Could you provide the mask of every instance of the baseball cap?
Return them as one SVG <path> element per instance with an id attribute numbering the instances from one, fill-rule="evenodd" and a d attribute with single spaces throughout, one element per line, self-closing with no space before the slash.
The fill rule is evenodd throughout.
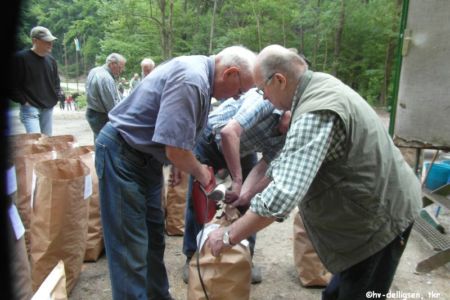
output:
<path id="1" fill-rule="evenodd" d="M 31 38 L 35 38 L 41 40 L 49 42 L 53 41 L 57 38 L 52 35 L 50 31 L 46 28 L 41 26 L 37 26 L 32 29 L 30 34 Z"/>

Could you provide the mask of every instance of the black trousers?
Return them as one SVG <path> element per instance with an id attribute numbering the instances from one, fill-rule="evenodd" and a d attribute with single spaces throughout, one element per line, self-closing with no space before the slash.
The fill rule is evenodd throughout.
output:
<path id="1" fill-rule="evenodd" d="M 410 234 L 413 224 L 411 224 L 403 233 L 398 236 L 389 244 L 381 250 L 363 261 L 341 272 L 334 274 L 329 284 L 322 293 L 322 300 L 344 300 L 375 299 L 385 299 L 393 280 L 396 270 Z"/>

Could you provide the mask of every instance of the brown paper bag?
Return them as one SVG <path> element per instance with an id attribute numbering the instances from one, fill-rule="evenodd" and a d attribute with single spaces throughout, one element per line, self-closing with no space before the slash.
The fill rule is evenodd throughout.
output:
<path id="1" fill-rule="evenodd" d="M 201 249 L 199 255 L 199 265 L 201 277 L 205 286 L 209 299 L 220 300 L 240 300 L 249 299 L 251 286 L 251 268 L 252 264 L 250 252 L 248 247 L 238 244 L 223 252 L 220 257 L 214 257 L 209 247 L 206 242 Z M 197 253 L 192 257 L 189 266 L 188 300 L 199 300 L 206 299 L 206 297 L 201 284 L 197 267 Z M 226 206 L 224 215 L 220 219 L 214 221 L 222 226 L 226 226 L 230 224 L 239 216 L 237 209 Z"/>
<path id="2" fill-rule="evenodd" d="M 49 136 L 41 137 L 38 141 L 39 144 L 44 144 L 51 145 L 55 151 L 62 151 L 67 149 L 74 148 L 77 146 L 77 142 L 75 137 L 72 135 L 58 135 L 56 136 Z"/>
<path id="3" fill-rule="evenodd" d="M 189 174 L 182 172 L 181 175 L 181 183 L 174 187 L 167 185 L 167 190 L 165 202 L 165 209 L 166 233 L 170 236 L 182 236 L 184 233 L 184 217 L 186 202 L 186 196 L 188 188 Z"/>
<path id="4" fill-rule="evenodd" d="M 10 146 L 11 144 L 11 149 L 13 152 L 18 148 L 22 147 L 22 146 L 36 143 L 41 137 L 45 137 L 46 135 L 39 133 L 30 133 L 26 134 L 21 134 L 13 135 L 9 136 Z"/>
<path id="5" fill-rule="evenodd" d="M 65 265 L 67 280 L 67 289 L 69 294 L 81 272 L 86 245 L 88 206 L 88 200 L 92 190 L 90 185 L 92 181 L 89 174 L 89 168 L 79 159 L 57 159 L 36 163 L 35 168 L 36 179 L 35 187 L 31 202 L 31 256 L 32 284 L 34 292 L 39 287 L 44 279 L 49 273 L 57 262 L 62 259 Z"/>
<path id="6" fill-rule="evenodd" d="M 103 234 L 100 211 L 100 205 L 98 185 L 98 179 L 95 167 L 95 150 L 94 146 L 80 146 L 75 148 L 66 150 L 58 153 L 58 158 L 79 158 L 90 169 L 92 180 L 92 194 L 89 203 L 88 212 L 89 210 L 88 221 L 88 230 L 86 244 L 86 250 L 84 258 L 84 261 L 97 261 L 104 250 Z"/>
<path id="7" fill-rule="evenodd" d="M 29 253 L 30 247 L 30 208 L 31 190 L 34 166 L 37 162 L 54 158 L 55 154 L 52 150 L 52 146 L 48 145 L 28 144 L 24 144 L 19 148 L 18 148 L 13 152 L 17 183 L 17 207 L 22 220 L 22 222 L 25 228 L 25 240 L 27 252 Z"/>
<path id="8" fill-rule="evenodd" d="M 68 298 L 66 288 L 66 278 L 65 273 L 64 264 L 62 260 L 60 260 L 43 282 L 39 288 L 33 296 L 31 300 L 40 300 L 44 299 L 53 300 L 67 300 Z"/>
<path id="9" fill-rule="evenodd" d="M 294 244 L 293 248 L 294 252 L 294 261 L 301 284 L 306 287 L 313 287 L 327 286 L 332 276 L 332 274 L 326 270 L 316 252 L 308 236 L 300 215 L 296 210 L 294 221 Z"/>

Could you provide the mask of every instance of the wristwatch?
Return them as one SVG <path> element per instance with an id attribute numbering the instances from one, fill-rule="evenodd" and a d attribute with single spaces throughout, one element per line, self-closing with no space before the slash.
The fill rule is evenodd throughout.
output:
<path id="1" fill-rule="evenodd" d="M 223 244 L 226 246 L 233 246 L 235 245 L 231 243 L 229 235 L 230 227 L 225 227 L 222 239 Z"/>

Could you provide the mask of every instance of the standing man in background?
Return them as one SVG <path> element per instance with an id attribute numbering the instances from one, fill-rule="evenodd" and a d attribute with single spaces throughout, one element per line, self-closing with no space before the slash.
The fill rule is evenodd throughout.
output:
<path id="1" fill-rule="evenodd" d="M 20 111 L 20 119 L 24 126 L 27 133 L 42 133 L 49 136 L 52 136 L 52 122 L 53 108 L 58 101 L 61 94 L 60 81 L 58 73 L 57 63 L 51 54 L 53 43 L 56 39 L 47 28 L 40 26 L 36 26 L 31 30 L 32 48 L 23 50 L 18 52 L 15 57 L 13 72 L 13 87 L 10 95 L 12 100 L 21 104 Z"/>
<path id="2" fill-rule="evenodd" d="M 152 59 L 148 58 L 144 58 L 141 62 L 141 69 L 142 73 L 141 80 L 145 77 L 154 69 L 155 65 L 154 61 Z"/>
<path id="3" fill-rule="evenodd" d="M 108 112 L 118 103 L 119 103 L 122 97 L 118 90 L 118 87 L 116 83 L 124 69 L 125 68 L 126 60 L 123 56 L 117 53 L 112 53 L 106 58 L 106 62 L 103 66 L 95 67 L 89 73 L 86 82 L 86 93 L 87 101 L 86 118 L 94 134 L 94 142 L 102 128 L 108 121 Z"/>

